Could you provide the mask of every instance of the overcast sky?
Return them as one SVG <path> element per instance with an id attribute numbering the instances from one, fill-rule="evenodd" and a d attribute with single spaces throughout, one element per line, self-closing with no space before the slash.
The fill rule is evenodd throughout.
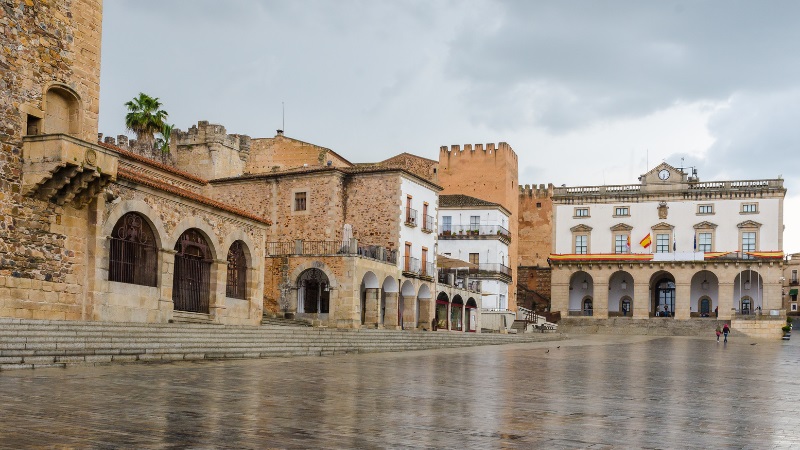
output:
<path id="1" fill-rule="evenodd" d="M 141 92 L 161 98 L 173 124 L 184 130 L 201 119 L 224 125 L 229 132 L 269 138 L 282 126 L 281 103 L 285 103 L 285 135 L 331 148 L 354 162 L 376 161 L 406 151 L 437 160 L 440 145 L 507 141 L 519 156 L 520 184 L 584 185 L 637 183 L 637 177 L 663 160 L 671 164 L 697 167 L 701 180 L 784 178 L 789 192 L 785 205 L 785 252 L 800 252 L 800 170 L 800 113 L 800 1 L 704 1 L 367 1 L 105 0 L 104 5 L 100 119 L 100 131 L 108 135 L 124 134 L 124 102 Z"/>

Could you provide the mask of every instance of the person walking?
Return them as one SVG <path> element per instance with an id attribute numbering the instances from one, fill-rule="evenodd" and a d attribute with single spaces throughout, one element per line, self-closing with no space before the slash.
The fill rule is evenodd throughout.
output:
<path id="1" fill-rule="evenodd" d="M 716 327 L 715 334 L 716 332 L 717 343 L 719 343 L 721 334 L 722 334 L 721 328 L 719 325 Z"/>
<path id="2" fill-rule="evenodd" d="M 727 323 L 723 326 L 722 332 L 724 336 L 724 343 L 727 343 L 728 337 L 728 335 L 730 331 L 730 329 Z"/>

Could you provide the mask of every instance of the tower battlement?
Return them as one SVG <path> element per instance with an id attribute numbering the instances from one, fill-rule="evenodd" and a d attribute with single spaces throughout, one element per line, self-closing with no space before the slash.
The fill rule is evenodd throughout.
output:
<path id="1" fill-rule="evenodd" d="M 503 151 L 508 152 L 515 162 L 517 160 L 517 156 L 510 145 L 505 142 L 500 142 L 497 144 L 493 143 L 481 144 L 483 143 L 473 144 L 464 144 L 462 150 L 462 146 L 458 144 L 447 146 L 440 146 L 440 156 L 444 154 L 454 154 L 452 153 L 460 154 L 463 152 L 472 152 L 469 154 L 481 154 L 477 152 L 482 152 L 482 154 L 489 154 Z"/>
<path id="2" fill-rule="evenodd" d="M 179 129 L 173 131 L 172 140 L 179 146 L 218 144 L 244 154 L 249 154 L 251 145 L 251 139 L 249 135 L 232 134 L 228 134 L 225 127 L 221 125 L 209 123 L 208 121 L 198 121 L 197 125 L 194 125 L 185 132 Z M 243 159 L 246 159 L 243 154 Z"/>
<path id="3" fill-rule="evenodd" d="M 547 184 L 540 184 L 537 186 L 536 184 L 530 185 L 529 184 L 523 185 L 519 185 L 519 192 L 520 196 L 530 197 L 537 198 L 548 198 L 553 196 L 554 190 L 554 186 L 551 182 Z"/>

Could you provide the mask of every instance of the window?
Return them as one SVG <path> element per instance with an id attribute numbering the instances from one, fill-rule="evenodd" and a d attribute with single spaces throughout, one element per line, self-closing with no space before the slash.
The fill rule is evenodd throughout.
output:
<path id="1" fill-rule="evenodd" d="M 629 216 L 629 208 L 627 207 L 616 207 L 614 216 Z"/>
<path id="2" fill-rule="evenodd" d="M 798 305 L 796 304 L 792 304 L 791 307 L 791 311 L 798 311 Z"/>
<path id="3" fill-rule="evenodd" d="M 122 216 L 115 226 L 110 239 L 109 258 L 109 281 L 134 284 L 153 287 L 157 286 L 158 252 L 153 231 L 141 215 L 131 212 Z"/>
<path id="4" fill-rule="evenodd" d="M 712 232 L 699 232 L 698 235 L 698 241 L 697 252 L 709 252 L 713 251 L 712 248 Z"/>
<path id="5" fill-rule="evenodd" d="M 741 212 L 746 214 L 753 213 L 757 213 L 758 211 L 758 204 L 756 203 L 743 203 Z"/>
<path id="6" fill-rule="evenodd" d="M 792 270 L 791 275 L 791 282 L 793 283 L 797 283 L 798 281 L 798 271 L 796 270 Z"/>
<path id="7" fill-rule="evenodd" d="M 227 257 L 227 271 L 226 296 L 230 298 L 245 299 L 247 266 L 244 249 L 244 243 L 241 241 L 235 241 L 230 248 Z"/>
<path id="8" fill-rule="evenodd" d="M 306 211 L 307 207 L 307 202 L 306 204 L 307 196 L 307 192 L 296 192 L 294 200 L 294 211 Z"/>
<path id="9" fill-rule="evenodd" d="M 698 205 L 698 210 L 697 214 L 708 214 L 706 215 L 714 214 L 713 206 L 712 204 L 708 204 L 706 205 Z"/>
<path id="10" fill-rule="evenodd" d="M 479 263 L 479 253 L 469 253 L 469 261 L 470 263 L 478 265 Z"/>
<path id="11" fill-rule="evenodd" d="M 656 253 L 670 253 L 670 234 L 656 234 Z"/>
<path id="12" fill-rule="evenodd" d="M 470 216 L 470 229 L 473 230 L 478 230 L 480 225 L 480 216 Z"/>
<path id="13" fill-rule="evenodd" d="M 628 234 L 615 234 L 615 253 L 620 254 L 630 253 L 630 248 L 628 242 Z"/>
<path id="14" fill-rule="evenodd" d="M 756 237 L 757 233 L 753 231 L 746 231 L 742 233 L 742 252 L 752 252 L 756 251 Z"/>
<path id="15" fill-rule="evenodd" d="M 575 212 L 574 217 L 589 217 L 589 208 L 575 208 Z"/>
<path id="16" fill-rule="evenodd" d="M 442 219 L 442 231 L 448 233 L 452 231 L 452 216 L 443 216 Z"/>
<path id="17" fill-rule="evenodd" d="M 575 254 L 588 254 L 588 235 L 576 235 L 575 238 Z"/>
<path id="18" fill-rule="evenodd" d="M 537 202 L 536 205 L 537 208 L 541 208 L 542 207 L 542 203 L 541 202 Z"/>

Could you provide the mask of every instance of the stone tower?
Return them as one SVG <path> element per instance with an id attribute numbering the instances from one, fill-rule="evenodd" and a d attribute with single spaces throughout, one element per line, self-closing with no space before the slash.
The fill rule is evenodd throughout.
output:
<path id="1" fill-rule="evenodd" d="M 498 144 L 465 144 L 462 149 L 461 145 L 442 146 L 440 150 L 438 173 L 439 183 L 444 189 L 440 194 L 464 194 L 499 204 L 511 212 L 512 216 L 509 222 L 509 231 L 513 238 L 509 246 L 509 264 L 512 268 L 512 284 L 509 294 L 509 308 L 516 310 L 516 299 L 517 271 L 514 265 L 518 258 L 518 227 L 519 213 L 518 158 L 512 147 L 503 141 Z"/>

